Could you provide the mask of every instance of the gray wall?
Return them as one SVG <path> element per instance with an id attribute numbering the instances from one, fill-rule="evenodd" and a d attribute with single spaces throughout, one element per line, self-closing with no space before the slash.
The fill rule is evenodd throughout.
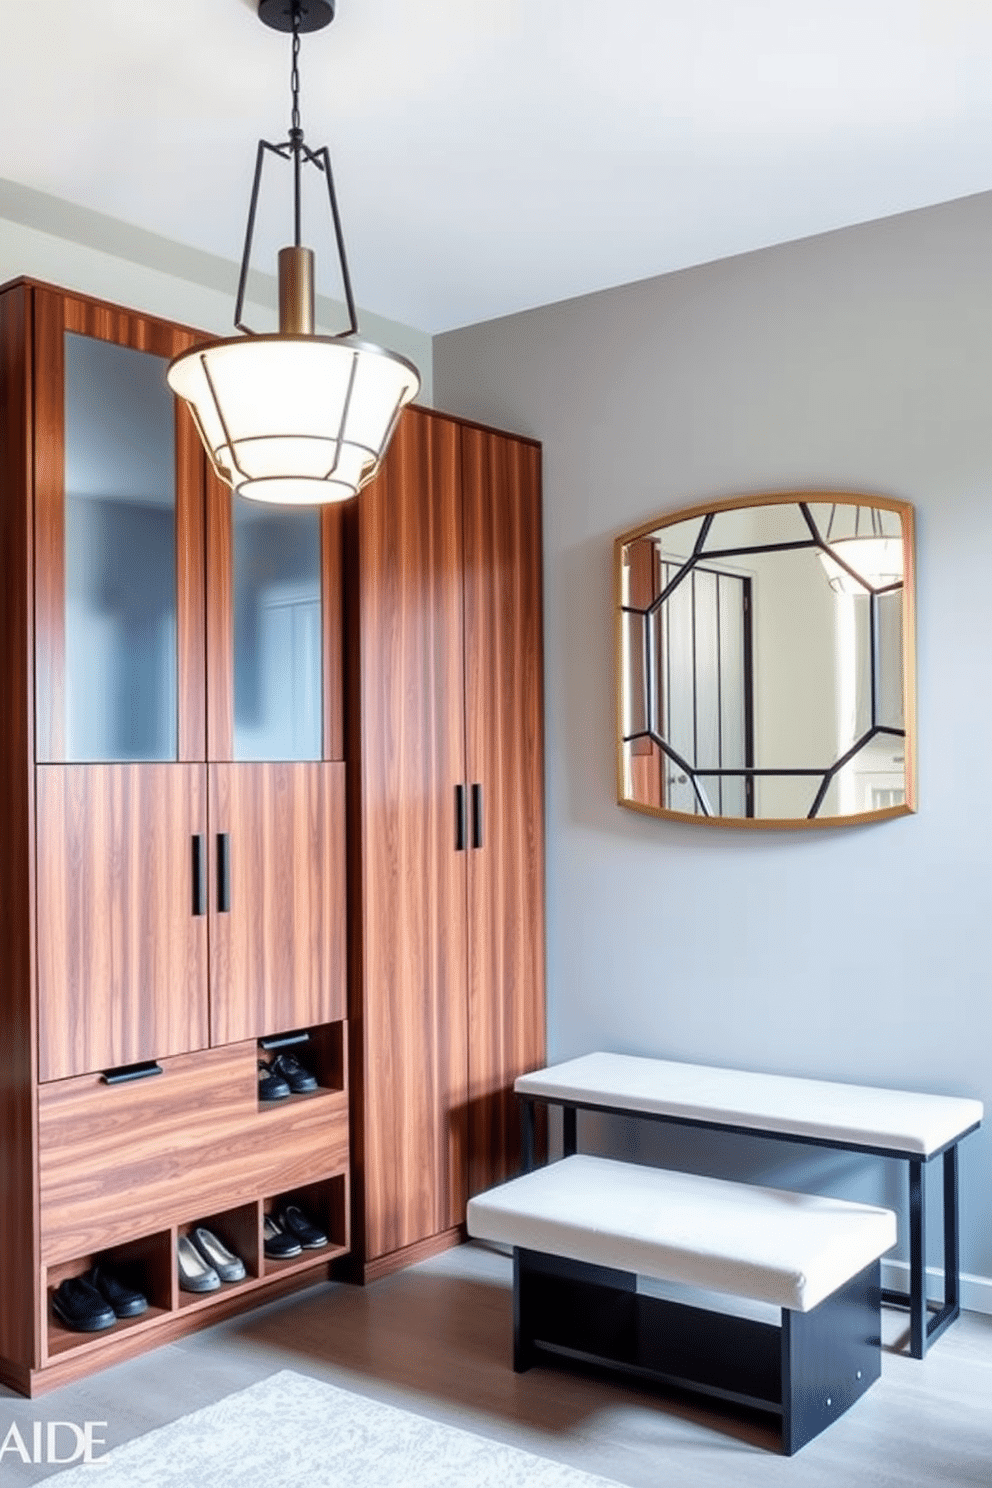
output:
<path id="1" fill-rule="evenodd" d="M 992 195 L 983 195 L 459 330 L 435 339 L 435 405 L 543 440 L 546 613 L 549 1057 L 556 1061 L 597 1047 L 876 1084 L 976 1095 L 992 1107 L 992 1001 L 988 968 L 992 918 L 992 795 L 987 782 L 992 721 Z M 617 532 L 663 510 L 725 494 L 787 488 L 849 488 L 907 498 L 918 508 L 919 814 L 862 829 L 748 833 L 662 822 L 615 805 L 611 546 Z M 586 1132 L 587 1140 L 680 1162 L 904 1202 L 904 1176 L 884 1164 L 769 1144 L 657 1137 L 622 1128 Z M 983 1129 L 961 1150 L 964 1304 L 992 1311 L 992 1137 Z M 930 1173 L 931 1221 L 939 1218 L 939 1165 Z"/>

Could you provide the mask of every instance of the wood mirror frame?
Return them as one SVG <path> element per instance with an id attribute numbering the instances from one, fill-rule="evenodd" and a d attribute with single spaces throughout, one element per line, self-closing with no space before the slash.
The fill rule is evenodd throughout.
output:
<path id="1" fill-rule="evenodd" d="M 790 491 L 730 498 L 664 513 L 616 537 L 615 548 L 617 802 L 634 810 L 676 820 L 748 828 L 828 827 L 884 820 L 916 811 L 914 520 L 910 503 L 882 496 L 830 491 Z"/>

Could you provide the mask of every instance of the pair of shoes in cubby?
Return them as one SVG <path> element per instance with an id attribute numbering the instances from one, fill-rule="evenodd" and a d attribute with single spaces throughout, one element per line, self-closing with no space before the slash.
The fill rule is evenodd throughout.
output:
<path id="1" fill-rule="evenodd" d="M 311 1250 L 321 1249 L 330 1243 L 327 1234 L 306 1215 L 299 1205 L 288 1203 L 281 1208 L 278 1215 L 266 1214 L 264 1218 L 264 1254 L 271 1259 L 289 1259 L 299 1256 L 304 1249 Z"/>
<path id="2" fill-rule="evenodd" d="M 258 1086 L 259 1100 L 267 1102 L 284 1099 L 292 1094 L 311 1093 L 318 1089 L 318 1082 L 315 1076 L 308 1070 L 291 1054 L 281 1053 L 269 1062 L 259 1059 L 258 1064 L 259 1081 Z"/>
<path id="3" fill-rule="evenodd" d="M 177 1257 L 180 1288 L 188 1292 L 203 1293 L 217 1290 L 223 1282 L 235 1282 L 245 1279 L 246 1269 L 243 1260 L 230 1251 L 212 1231 L 200 1225 L 188 1235 L 180 1236 L 177 1243 Z"/>
<path id="4" fill-rule="evenodd" d="M 53 1312 L 60 1323 L 71 1331 L 84 1332 L 96 1332 L 111 1327 L 120 1319 L 136 1317 L 145 1312 L 148 1306 L 147 1298 L 139 1291 L 127 1285 L 100 1264 L 80 1276 L 64 1280 L 56 1289 L 52 1297 Z"/>

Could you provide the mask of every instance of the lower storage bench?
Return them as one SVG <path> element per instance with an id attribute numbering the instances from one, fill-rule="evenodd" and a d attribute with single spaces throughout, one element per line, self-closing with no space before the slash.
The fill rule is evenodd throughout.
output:
<path id="1" fill-rule="evenodd" d="M 881 1374 L 880 1256 L 896 1243 L 895 1213 L 872 1206 L 657 1169 L 579 1154 L 519 1177 L 468 1202 L 469 1236 L 510 1245 L 514 1251 L 514 1369 L 522 1372 L 541 1359 L 573 1359 L 768 1413 L 780 1419 L 782 1451 L 790 1456 L 843 1414 Z M 782 1309 L 780 1326 L 638 1293 L 638 1275 L 771 1304 Z"/>

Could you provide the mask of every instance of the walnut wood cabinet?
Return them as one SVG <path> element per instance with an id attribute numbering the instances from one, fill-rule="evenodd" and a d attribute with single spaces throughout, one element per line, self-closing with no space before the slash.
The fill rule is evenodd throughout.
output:
<path id="1" fill-rule="evenodd" d="M 350 1249 L 365 1280 L 460 1239 L 467 1196 L 507 1176 L 518 1160 L 513 1077 L 544 1062 L 544 1000 L 540 452 L 535 444 L 422 410 L 406 410 L 381 477 L 350 506 L 296 515 L 237 502 L 211 477 L 186 413 L 164 393 L 164 361 L 192 343 L 192 330 L 22 279 L 0 288 L 0 715 L 0 1025 L 0 1381 L 34 1395 L 311 1280 Z M 50 1308 L 53 1289 L 101 1259 L 141 1284 L 149 1311 L 93 1336 L 61 1329 Z M 202 1297 L 178 1289 L 176 1239 L 198 1223 L 210 1224 L 246 1261 L 247 1279 Z M 304 1029 L 319 1091 L 262 1107 L 257 1098 L 258 1043 Z M 264 1214 L 289 1196 L 311 1209 L 332 1237 L 329 1249 L 280 1263 L 264 1256 Z M 118 1084 L 106 1080 L 130 1066 L 155 1065 L 160 1073 Z"/>
<path id="2" fill-rule="evenodd" d="M 340 517 L 241 510 L 208 474 L 195 431 L 164 385 L 165 360 L 192 343 L 193 331 L 22 279 L 0 289 L 0 537 L 4 559 L 0 645 L 0 812 L 6 825 L 0 864 L 0 1016 L 6 1036 L 0 1086 L 0 1379 L 27 1394 L 41 1391 L 308 1280 L 349 1248 L 350 1215 Z M 50 1308 L 52 1289 L 99 1258 L 137 1279 L 150 1301 L 148 1313 L 91 1336 L 61 1329 Z M 174 1258 L 178 1235 L 207 1222 L 244 1257 L 247 1279 L 204 1297 L 179 1291 Z M 258 1042 L 304 1031 L 318 1092 L 262 1107 L 257 1096 Z M 294 1195 L 324 1222 L 333 1244 L 296 1261 L 276 1263 L 263 1254 L 265 1210 Z M 158 1066 L 147 1078 L 116 1083 L 123 1067 Z"/>
<path id="3" fill-rule="evenodd" d="M 462 1236 L 466 1198 L 514 1172 L 520 1151 L 512 1080 L 544 1062 L 544 917 L 540 450 L 536 444 L 414 408 L 405 414 L 380 475 L 348 513 L 345 536 L 351 957 L 349 1016 L 353 1092 L 354 1258 L 366 1281 L 455 1242 Z"/>

